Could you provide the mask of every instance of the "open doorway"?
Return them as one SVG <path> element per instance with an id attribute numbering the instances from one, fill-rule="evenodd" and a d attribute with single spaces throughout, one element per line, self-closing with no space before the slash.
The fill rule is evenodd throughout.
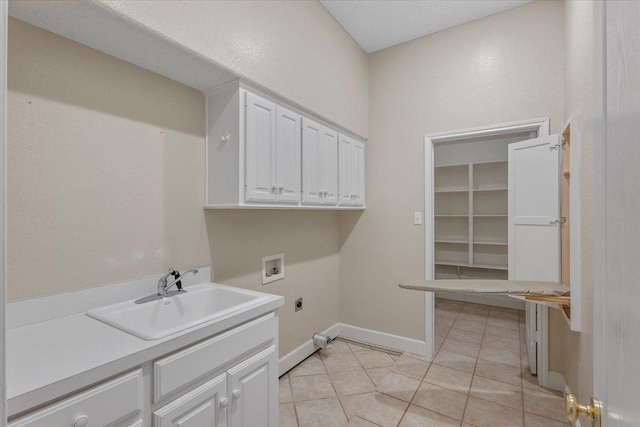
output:
<path id="1" fill-rule="evenodd" d="M 426 200 L 425 213 L 426 279 L 491 279 L 495 280 L 518 279 L 511 270 L 513 261 L 512 223 L 509 219 L 510 204 L 508 183 L 512 182 L 509 167 L 509 147 L 521 142 L 549 136 L 548 118 L 467 130 L 429 135 L 425 138 L 425 164 Z M 492 313 L 510 318 L 511 322 L 508 326 L 515 328 L 513 357 L 522 358 L 533 374 L 537 373 L 545 386 L 548 373 L 547 350 L 547 307 L 539 307 L 504 296 L 487 296 L 445 293 L 436 295 L 440 310 L 434 310 L 434 349 L 436 354 L 450 333 L 465 335 L 469 341 L 483 341 L 485 328 Z M 462 304 L 472 317 L 471 322 L 461 322 Z M 452 312 L 442 309 L 450 307 Z M 520 323 L 524 329 L 521 335 Z"/>

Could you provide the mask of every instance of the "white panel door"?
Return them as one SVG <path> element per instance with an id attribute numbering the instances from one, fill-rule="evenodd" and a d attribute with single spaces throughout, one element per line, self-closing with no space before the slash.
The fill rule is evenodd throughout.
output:
<path id="1" fill-rule="evenodd" d="M 339 135 L 339 205 L 344 206 L 349 206 L 353 205 L 354 181 L 353 167 L 354 159 L 354 141 L 350 138 L 343 135 Z"/>
<path id="2" fill-rule="evenodd" d="M 593 330 L 594 351 L 593 360 L 594 396 L 603 402 L 603 427 L 640 427 L 640 370 L 638 365 L 640 350 L 640 311 L 638 307 L 640 299 L 640 229 L 638 215 L 640 208 L 639 186 L 640 180 L 640 145 L 637 140 L 640 133 L 640 30 L 640 2 L 634 1 L 595 2 L 596 26 L 596 81 L 599 85 L 597 95 L 594 184 L 594 260 L 593 301 L 594 307 Z M 581 404 L 589 404 L 590 395 L 578 395 Z"/>
<path id="3" fill-rule="evenodd" d="M 227 407 L 230 401 L 227 395 L 227 375 L 224 373 L 163 407 L 153 413 L 153 427 L 227 427 Z"/>
<path id="4" fill-rule="evenodd" d="M 353 184 L 352 188 L 353 192 L 353 205 L 358 206 L 363 206 L 365 199 L 365 172 L 364 168 L 365 162 L 365 144 L 360 141 L 354 141 L 353 150 Z"/>
<path id="5" fill-rule="evenodd" d="M 251 93 L 246 92 L 246 108 L 245 153 L 246 157 L 245 168 L 245 202 L 274 202 L 276 198 L 275 168 L 276 164 L 276 108 L 275 104 Z"/>
<path id="6" fill-rule="evenodd" d="M 558 282 L 560 278 L 560 251 L 559 196 L 559 135 L 553 135 L 535 139 L 509 144 L 508 176 L 509 200 L 509 280 L 533 280 Z M 531 373 L 537 373 L 537 333 L 540 318 L 536 316 L 537 308 L 534 304 L 527 303 L 527 344 Z"/>
<path id="7" fill-rule="evenodd" d="M 323 130 L 323 126 L 316 122 L 307 118 L 303 118 L 302 123 L 303 130 L 302 131 L 302 203 L 308 205 L 318 205 L 322 204 L 321 183 L 320 158 L 321 141 Z"/>
<path id="8" fill-rule="evenodd" d="M 301 145 L 301 116 L 280 106 L 277 106 L 277 120 L 276 127 L 277 131 L 276 144 L 276 173 L 277 195 L 277 202 L 282 203 L 297 204 L 300 199 L 300 183 L 301 179 L 300 175 L 301 161 L 300 153 Z"/>
<path id="9" fill-rule="evenodd" d="M 323 131 L 321 135 L 321 142 L 320 159 L 322 202 L 323 205 L 337 205 L 338 201 L 338 134 L 333 130 L 323 126 Z"/>
<path id="10" fill-rule="evenodd" d="M 275 346 L 271 346 L 228 371 L 229 379 L 229 392 L 231 399 L 229 418 L 231 427 L 278 427 L 278 375 L 277 371 L 278 361 Z"/>

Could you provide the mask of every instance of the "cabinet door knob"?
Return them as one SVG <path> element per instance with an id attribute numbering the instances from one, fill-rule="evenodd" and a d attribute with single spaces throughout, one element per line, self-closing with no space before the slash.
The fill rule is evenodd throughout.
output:
<path id="1" fill-rule="evenodd" d="M 221 408 L 227 408 L 229 404 L 229 400 L 228 397 L 225 397 L 221 398 L 219 403 Z"/>
<path id="2" fill-rule="evenodd" d="M 233 400 L 234 399 L 239 399 L 241 395 L 241 390 L 239 389 L 234 389 L 232 393 Z"/>
<path id="3" fill-rule="evenodd" d="M 88 423 L 88 417 L 84 415 L 82 415 L 75 420 L 73 424 L 73 427 L 86 427 Z"/>
<path id="4" fill-rule="evenodd" d="M 277 191 L 278 187 L 274 184 L 275 185 L 272 185 L 271 189 L 271 193 L 277 193 Z"/>
<path id="5" fill-rule="evenodd" d="M 285 187 L 281 185 L 280 187 L 279 185 L 279 193 L 282 194 L 284 190 Z"/>

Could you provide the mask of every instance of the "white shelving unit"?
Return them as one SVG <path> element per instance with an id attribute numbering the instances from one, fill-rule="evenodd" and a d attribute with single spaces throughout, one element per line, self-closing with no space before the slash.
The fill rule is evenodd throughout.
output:
<path id="1" fill-rule="evenodd" d="M 434 216 L 435 228 L 434 232 L 436 279 L 465 278 L 485 278 L 506 279 L 508 271 L 508 167 L 507 160 L 498 162 L 472 163 L 456 165 L 436 166 L 434 170 Z"/>

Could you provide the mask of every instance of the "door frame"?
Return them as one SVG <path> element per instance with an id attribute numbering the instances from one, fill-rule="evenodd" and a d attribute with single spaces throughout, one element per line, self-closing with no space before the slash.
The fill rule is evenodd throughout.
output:
<path id="1" fill-rule="evenodd" d="M 8 1 L 0 0 L 0 426 L 6 426 L 6 358 L 5 345 L 6 323 L 5 313 L 6 303 L 6 180 L 6 150 L 7 128 L 7 62 L 8 54 L 7 50 L 8 28 Z"/>
<path id="2" fill-rule="evenodd" d="M 424 196 L 425 204 L 424 208 L 425 248 L 425 280 L 433 280 L 435 271 L 434 265 L 435 259 L 434 236 L 433 232 L 434 228 L 434 149 L 437 144 L 458 140 L 478 137 L 495 136 L 532 131 L 537 131 L 537 137 L 549 136 L 549 117 L 465 129 L 435 133 L 425 135 L 424 144 L 424 185 L 425 191 Z M 431 292 L 425 292 L 425 339 L 427 346 L 427 354 L 433 355 L 435 348 L 435 294 Z M 540 367 L 545 367 L 545 379 L 548 374 L 548 326 L 541 331 L 539 342 L 544 344 L 538 350 L 538 359 L 546 357 L 547 363 L 539 363 Z M 545 309 L 542 315 L 543 325 L 548 325 L 548 314 Z M 544 348 L 544 354 L 539 353 Z M 538 373 L 540 379 L 541 369 Z"/>

